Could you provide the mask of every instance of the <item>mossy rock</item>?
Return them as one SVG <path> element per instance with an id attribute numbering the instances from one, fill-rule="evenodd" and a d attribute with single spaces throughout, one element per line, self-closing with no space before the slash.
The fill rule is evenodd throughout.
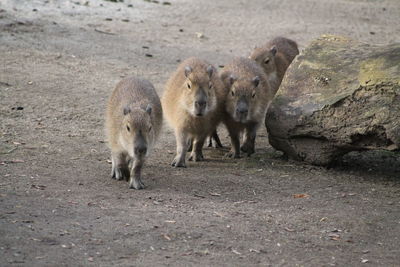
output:
<path id="1" fill-rule="evenodd" d="M 267 113 L 265 122 L 268 131 L 270 144 L 275 148 L 284 152 L 291 158 L 304 161 L 318 165 L 328 165 L 337 158 L 351 151 L 371 149 L 388 150 L 399 150 L 400 146 L 400 44 L 395 44 L 383 46 L 375 46 L 357 42 L 343 37 L 326 35 L 314 41 L 293 61 L 286 74 L 280 88 Z"/>

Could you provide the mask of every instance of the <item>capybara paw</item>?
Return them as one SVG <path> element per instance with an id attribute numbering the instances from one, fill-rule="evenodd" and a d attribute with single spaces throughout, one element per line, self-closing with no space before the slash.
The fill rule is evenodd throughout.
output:
<path id="1" fill-rule="evenodd" d="M 251 145 L 249 145 L 245 144 L 241 146 L 241 150 L 242 152 L 247 153 L 248 157 L 249 156 L 254 153 L 255 153 L 255 150 L 253 146 Z"/>
<path id="2" fill-rule="evenodd" d="M 171 164 L 173 167 L 181 167 L 186 168 L 186 165 L 184 161 L 180 160 L 179 161 L 176 157 Z"/>
<path id="3" fill-rule="evenodd" d="M 222 144 L 217 142 L 216 141 L 214 147 L 217 148 L 224 148 Z"/>
<path id="4" fill-rule="evenodd" d="M 200 152 L 196 152 L 198 153 L 192 153 L 189 158 L 188 160 L 190 161 L 194 161 L 196 162 L 205 160 L 204 159 L 204 157 L 202 153 Z"/>
<path id="5" fill-rule="evenodd" d="M 117 168 L 116 167 L 115 172 L 114 178 L 117 180 L 122 180 L 124 177 L 123 173 L 124 175 L 124 173 L 122 169 L 121 168 Z"/>
<path id="6" fill-rule="evenodd" d="M 132 179 L 130 179 L 129 186 L 130 189 L 138 189 L 136 190 L 144 189 L 145 187 L 145 186 L 141 180 L 142 179 L 134 178 Z"/>
<path id="7" fill-rule="evenodd" d="M 238 158 L 242 157 L 240 155 L 240 153 L 236 153 L 233 151 L 231 151 L 226 154 L 225 155 L 226 158 Z"/>

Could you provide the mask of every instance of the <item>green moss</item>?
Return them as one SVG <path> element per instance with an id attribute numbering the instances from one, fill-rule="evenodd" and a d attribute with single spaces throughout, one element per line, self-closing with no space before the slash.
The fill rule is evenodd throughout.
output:
<path id="1" fill-rule="evenodd" d="M 388 80 L 389 78 L 384 67 L 385 67 L 385 62 L 384 58 L 377 58 L 375 59 L 366 60 L 360 64 L 360 71 L 358 77 L 359 82 L 363 86 L 365 86 L 369 84 L 375 84 Z"/>

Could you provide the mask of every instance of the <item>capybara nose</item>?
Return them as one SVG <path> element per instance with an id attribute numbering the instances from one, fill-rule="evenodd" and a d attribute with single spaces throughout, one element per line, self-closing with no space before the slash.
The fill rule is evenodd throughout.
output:
<path id="1" fill-rule="evenodd" d="M 195 101 L 195 103 L 196 107 L 200 108 L 204 108 L 206 106 L 207 102 L 203 100 L 199 101 Z"/>
<path id="2" fill-rule="evenodd" d="M 248 113 L 248 109 L 246 108 L 237 108 L 236 112 L 241 115 L 246 115 Z"/>
<path id="3" fill-rule="evenodd" d="M 147 152 L 147 148 L 144 146 L 139 146 L 135 148 L 135 154 L 143 155 L 144 154 Z"/>

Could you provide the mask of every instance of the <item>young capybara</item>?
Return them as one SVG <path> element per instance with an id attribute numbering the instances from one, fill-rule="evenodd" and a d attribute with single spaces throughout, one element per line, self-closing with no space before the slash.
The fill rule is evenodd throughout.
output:
<path id="1" fill-rule="evenodd" d="M 108 102 L 106 114 L 105 127 L 109 145 L 111 150 L 112 168 L 111 177 L 120 180 L 124 178 L 129 181 L 129 188 L 143 189 L 144 185 L 141 179 L 141 170 L 149 151 L 154 144 L 160 132 L 162 124 L 162 109 L 160 100 L 153 86 L 149 81 L 134 77 L 130 77 L 119 82 L 113 92 Z"/>
<path id="2" fill-rule="evenodd" d="M 221 79 L 229 90 L 229 92 L 226 96 L 225 110 L 223 118 L 223 122 L 226 126 L 230 136 L 232 147 L 231 151 L 228 155 L 235 158 L 240 158 L 240 149 L 249 156 L 255 152 L 255 141 L 257 129 L 263 120 L 267 109 L 273 97 L 273 93 L 270 87 L 266 76 L 261 67 L 253 60 L 246 58 L 235 58 L 232 62 L 225 66 L 221 74 Z M 244 130 L 244 143 L 240 148 L 240 135 Z"/>
<path id="3" fill-rule="evenodd" d="M 260 47 L 254 49 L 249 58 L 254 60 L 263 68 L 272 89 L 275 95 L 279 88 L 285 73 L 290 64 L 293 60 L 299 53 L 298 47 L 296 42 L 292 40 L 282 37 L 277 37 Z"/>
<path id="4" fill-rule="evenodd" d="M 205 61 L 192 57 L 182 62 L 166 83 L 166 87 L 162 99 L 162 104 L 165 116 L 167 120 L 174 130 L 176 139 L 177 153 L 172 163 L 173 167 L 186 167 L 185 158 L 190 143 L 194 144 L 190 155 L 189 160 L 200 161 L 204 159 L 202 152 L 203 145 L 207 136 L 211 135 L 216 128 L 217 124 L 221 121 L 221 112 L 220 108 L 224 106 L 220 102 L 224 100 L 224 87 L 214 67 Z"/>

